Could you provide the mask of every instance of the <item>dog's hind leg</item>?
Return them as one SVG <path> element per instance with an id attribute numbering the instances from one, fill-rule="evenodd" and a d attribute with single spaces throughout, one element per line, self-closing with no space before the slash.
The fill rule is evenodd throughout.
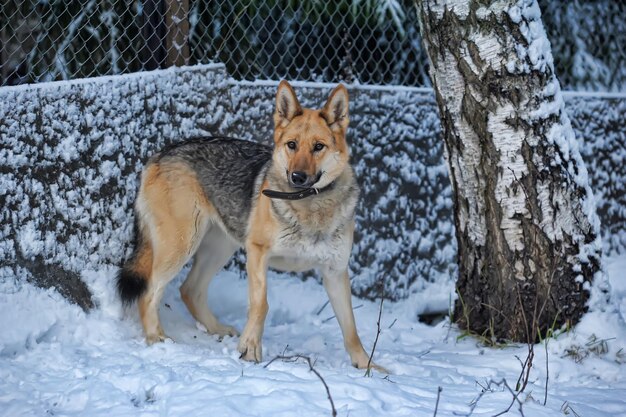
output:
<path id="1" fill-rule="evenodd" d="M 209 308 L 207 299 L 208 287 L 212 279 L 224 266 L 233 254 L 239 247 L 218 225 L 212 224 L 208 229 L 195 255 L 192 269 L 180 289 L 181 297 L 194 318 L 205 327 L 208 333 L 223 336 L 235 336 L 239 334 L 235 328 L 221 324 Z"/>
<path id="2" fill-rule="evenodd" d="M 153 252 L 152 269 L 146 290 L 139 300 L 139 310 L 146 338 L 149 344 L 166 339 L 159 320 L 158 309 L 165 288 L 195 252 L 207 229 L 213 208 L 206 200 L 194 174 L 184 165 L 170 165 L 154 164 L 146 168 L 142 177 L 142 183 L 136 206 L 138 215 L 142 216 L 142 221 L 147 226 Z"/>

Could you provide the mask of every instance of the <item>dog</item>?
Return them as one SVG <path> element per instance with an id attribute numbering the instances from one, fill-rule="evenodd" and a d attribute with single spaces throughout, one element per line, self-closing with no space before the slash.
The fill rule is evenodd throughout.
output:
<path id="1" fill-rule="evenodd" d="M 193 255 L 193 266 L 180 289 L 181 297 L 192 315 L 211 334 L 237 336 L 236 330 L 219 322 L 208 307 L 207 290 L 212 277 L 221 269 L 238 248 L 245 247 L 249 302 L 247 323 L 239 339 L 238 348 L 242 359 L 258 362 L 262 360 L 262 335 L 268 309 L 266 275 L 268 267 L 283 271 L 320 270 L 326 290 L 342 331 L 345 347 L 356 368 L 379 367 L 371 362 L 357 333 L 352 307 L 348 265 L 353 239 L 355 209 L 360 191 L 351 165 L 346 133 L 349 122 L 349 99 L 347 89 L 341 83 L 333 90 L 324 106 L 318 110 L 303 108 L 290 84 L 283 80 L 277 88 L 274 118 L 274 148 L 254 142 L 225 138 L 193 139 L 170 147 L 151 157 L 144 168 L 135 205 L 137 241 L 133 255 L 121 268 L 117 282 L 118 293 L 126 304 L 138 299 L 139 311 L 147 343 L 162 341 L 166 338 L 159 321 L 158 308 L 165 288 Z"/>

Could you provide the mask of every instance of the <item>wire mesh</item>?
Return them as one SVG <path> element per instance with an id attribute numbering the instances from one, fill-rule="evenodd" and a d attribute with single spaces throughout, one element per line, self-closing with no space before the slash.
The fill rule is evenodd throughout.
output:
<path id="1" fill-rule="evenodd" d="M 339 80 L 369 84 L 389 84 L 422 86 L 428 84 L 426 57 L 421 47 L 415 9 L 410 1 L 403 2 L 375 0 L 347 1 L 258 1 L 241 0 L 225 3 L 195 2 L 191 10 L 192 31 L 191 40 L 193 59 L 199 62 L 215 59 L 225 63 L 229 72 L 237 79 L 271 79 L 284 78 L 302 80 L 334 82 Z"/>
<path id="2" fill-rule="evenodd" d="M 234 79 L 280 79 L 389 85 L 429 86 L 427 58 L 422 48 L 413 0 L 216 0 L 5 0 L 0 11 L 0 69 L 1 85 L 6 85 L 126 73 L 175 66 L 222 61 Z M 540 0 L 549 37 L 552 43 L 557 71 L 565 88 L 614 91 L 626 89 L 626 22 L 626 3 L 613 0 L 582 1 L 556 0 Z"/>

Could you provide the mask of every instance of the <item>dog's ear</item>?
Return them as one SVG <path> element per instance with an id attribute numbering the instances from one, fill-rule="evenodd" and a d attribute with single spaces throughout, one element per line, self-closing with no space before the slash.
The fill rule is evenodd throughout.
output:
<path id="1" fill-rule="evenodd" d="M 339 84 L 331 93 L 325 105 L 319 114 L 325 119 L 327 123 L 333 130 L 337 128 L 345 131 L 347 129 L 349 121 L 349 110 L 348 112 L 349 103 L 348 92 L 346 88 L 343 84 Z"/>
<path id="2" fill-rule="evenodd" d="M 302 108 L 291 85 L 286 80 L 282 80 L 279 85 L 276 95 L 276 108 L 274 116 L 275 127 L 284 127 L 295 117 L 303 113 Z"/>

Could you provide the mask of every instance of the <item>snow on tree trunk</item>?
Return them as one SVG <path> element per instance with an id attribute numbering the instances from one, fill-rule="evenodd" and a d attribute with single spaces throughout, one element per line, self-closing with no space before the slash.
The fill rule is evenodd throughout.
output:
<path id="1" fill-rule="evenodd" d="M 600 269 L 601 245 L 599 239 L 599 223 L 587 175 L 570 122 L 565 112 L 559 83 L 554 74 L 552 56 L 536 0 L 469 1 L 465 0 L 424 0 L 417 3 L 422 35 L 431 63 L 430 73 L 439 109 L 453 191 L 458 248 L 459 275 L 457 283 L 458 298 L 455 308 L 455 316 L 460 325 L 478 333 L 519 341 L 527 341 L 538 327 L 543 331 L 552 324 L 575 323 L 586 310 L 592 281 Z"/>

